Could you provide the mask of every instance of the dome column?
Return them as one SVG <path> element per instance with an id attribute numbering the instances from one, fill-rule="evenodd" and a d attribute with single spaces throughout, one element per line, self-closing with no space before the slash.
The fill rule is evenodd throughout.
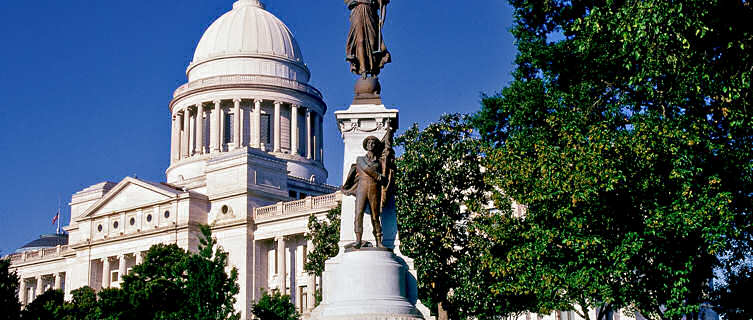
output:
<path id="1" fill-rule="evenodd" d="M 178 116 L 176 113 L 172 118 L 172 122 L 171 145 L 171 158 L 173 162 L 178 161 L 179 159 L 179 138 L 178 140 L 179 132 L 179 125 Z"/>
<path id="2" fill-rule="evenodd" d="M 183 112 L 183 125 L 181 145 L 181 158 L 188 158 L 190 154 L 190 112 L 187 106 Z"/>
<path id="3" fill-rule="evenodd" d="M 291 154 L 295 155 L 299 155 L 298 144 L 299 140 L 298 125 L 298 110 L 299 106 L 294 104 L 291 107 L 291 130 L 290 128 L 291 134 Z"/>
<path id="4" fill-rule="evenodd" d="M 232 101 L 234 101 L 234 112 L 233 135 L 234 149 L 239 149 L 241 146 L 241 118 L 240 114 L 241 114 L 240 110 L 241 98 L 236 98 Z"/>
<path id="5" fill-rule="evenodd" d="M 204 109 L 202 103 L 197 103 L 197 110 L 195 127 L 196 133 L 195 135 L 196 137 L 195 149 L 194 154 L 202 154 L 205 152 L 204 147 L 204 134 L 203 136 L 204 130 Z"/>
<path id="6" fill-rule="evenodd" d="M 324 141 L 323 136 L 323 116 L 319 115 L 317 118 L 318 120 L 317 124 L 318 132 L 318 146 L 317 155 L 319 162 L 323 164 L 323 149 L 324 151 L 323 144 Z"/>
<path id="7" fill-rule="evenodd" d="M 312 159 L 312 118 L 311 120 L 312 116 L 311 108 L 307 108 L 306 113 L 306 139 L 307 143 L 306 154 L 307 159 Z"/>
<path id="8" fill-rule="evenodd" d="M 179 160 L 183 158 L 182 156 L 183 152 L 181 151 L 185 148 L 185 144 L 183 141 L 182 131 L 182 127 L 184 122 L 184 113 L 179 111 L 176 115 L 176 130 L 175 134 L 176 146 L 176 160 Z"/>
<path id="9" fill-rule="evenodd" d="M 222 113 L 221 108 L 221 100 L 213 100 L 214 108 L 212 112 L 213 123 L 210 127 L 211 131 L 211 153 L 216 153 L 220 152 L 221 148 L 221 129 L 220 131 Z"/>
<path id="10" fill-rule="evenodd" d="M 253 118 L 254 123 L 253 128 L 254 131 L 252 135 L 253 142 L 252 143 L 252 147 L 257 148 L 261 148 L 261 107 L 262 99 L 254 99 L 254 120 Z"/>
<path id="11" fill-rule="evenodd" d="M 274 106 L 274 152 L 281 153 L 281 129 L 280 125 L 281 123 L 280 119 L 281 115 L 281 106 L 282 102 L 278 101 L 275 101 Z"/>

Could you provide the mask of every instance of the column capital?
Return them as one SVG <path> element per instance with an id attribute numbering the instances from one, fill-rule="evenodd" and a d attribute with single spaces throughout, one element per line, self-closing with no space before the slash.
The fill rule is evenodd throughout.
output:
<path id="1" fill-rule="evenodd" d="M 253 100 L 255 104 L 260 104 L 262 103 L 264 99 L 260 98 L 254 98 L 251 100 Z"/>
<path id="2" fill-rule="evenodd" d="M 293 103 L 291 103 L 291 107 L 294 108 L 298 109 L 302 107 L 301 105 Z"/>
<path id="3" fill-rule="evenodd" d="M 215 106 L 219 106 L 221 104 L 221 100 L 219 99 L 215 99 L 214 101 L 213 99 L 213 104 L 214 102 Z"/>
<path id="4" fill-rule="evenodd" d="M 284 102 L 283 101 L 275 100 L 274 103 L 274 105 L 282 105 Z"/>
<path id="5" fill-rule="evenodd" d="M 240 103 L 242 100 L 242 98 L 239 98 L 237 97 L 233 99 L 233 102 L 236 103 Z"/>

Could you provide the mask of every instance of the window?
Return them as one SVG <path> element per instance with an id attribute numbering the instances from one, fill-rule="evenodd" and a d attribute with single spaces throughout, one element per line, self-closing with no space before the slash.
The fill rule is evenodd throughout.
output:
<path id="1" fill-rule="evenodd" d="M 135 225 L 135 218 L 131 217 L 129 221 L 129 223 L 131 226 Z"/>
<path id="2" fill-rule="evenodd" d="M 292 201 L 293 200 L 297 199 L 298 193 L 296 191 L 292 190 L 290 190 L 289 193 L 289 197 Z"/>
<path id="3" fill-rule="evenodd" d="M 148 214 L 146 218 L 147 222 L 151 222 L 152 220 L 152 215 L 150 214 Z"/>
<path id="4" fill-rule="evenodd" d="M 234 115 L 229 113 L 225 113 L 224 126 L 224 143 L 229 143 L 233 142 Z"/>
<path id="5" fill-rule="evenodd" d="M 299 298 L 300 296 L 299 303 L 299 310 L 301 311 L 306 310 L 308 304 L 307 287 L 308 286 L 302 286 L 300 287 L 299 288 Z"/>
<path id="6" fill-rule="evenodd" d="M 170 216 L 170 212 L 169 210 L 164 212 L 164 216 L 165 218 L 169 218 Z"/>
<path id="7" fill-rule="evenodd" d="M 119 272 L 117 271 L 112 271 L 111 274 L 111 283 L 115 283 L 119 281 Z"/>
<path id="8" fill-rule="evenodd" d="M 302 193 L 301 191 L 300 195 L 300 199 L 304 199 L 309 196 L 305 193 Z"/>
<path id="9" fill-rule="evenodd" d="M 271 134 L 270 133 L 270 126 L 271 128 L 270 118 L 271 118 L 269 114 L 261 114 L 260 123 L 260 140 L 262 143 L 269 144 L 271 143 L 270 138 Z"/>
<path id="10" fill-rule="evenodd" d="M 221 209 L 221 211 L 223 214 L 227 214 L 229 211 L 229 207 L 227 205 L 223 205 Z"/>
<path id="11" fill-rule="evenodd" d="M 113 228 L 116 229 L 118 228 L 119 224 L 118 220 L 117 222 L 116 220 L 113 224 Z"/>
<path id="12" fill-rule="evenodd" d="M 100 223 L 97 228 L 98 232 L 102 232 L 103 228 L 103 227 Z"/>

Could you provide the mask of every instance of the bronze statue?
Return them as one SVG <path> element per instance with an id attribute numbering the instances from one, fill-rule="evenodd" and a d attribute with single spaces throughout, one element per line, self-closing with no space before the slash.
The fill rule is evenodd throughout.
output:
<path id="1" fill-rule="evenodd" d="M 356 197 L 354 229 L 356 240 L 351 246 L 357 249 L 367 243 L 362 241 L 363 227 L 363 217 L 367 204 L 371 213 L 371 219 L 376 247 L 383 248 L 381 223 L 380 216 L 392 191 L 395 168 L 394 159 L 394 152 L 392 148 L 393 130 L 391 126 L 387 121 L 387 132 L 381 141 L 372 135 L 363 140 L 363 148 L 367 151 L 365 155 L 357 158 L 356 163 L 352 165 L 342 189 L 346 195 L 351 195 Z"/>
<path id="2" fill-rule="evenodd" d="M 386 47 L 382 38 L 382 30 L 386 17 L 386 10 L 389 0 L 344 0 L 351 12 L 350 19 L 351 24 L 346 47 L 346 60 L 350 63 L 352 72 L 359 75 L 364 79 L 370 76 L 374 76 L 378 75 L 385 64 L 391 62 L 391 57 Z"/>

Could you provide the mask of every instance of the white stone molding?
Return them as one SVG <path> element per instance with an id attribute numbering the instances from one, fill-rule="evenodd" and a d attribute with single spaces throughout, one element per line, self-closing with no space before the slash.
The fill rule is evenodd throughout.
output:
<path id="1" fill-rule="evenodd" d="M 142 263 L 143 261 L 144 256 L 142 252 L 138 251 L 135 254 L 135 264 L 138 265 Z"/>
<path id="2" fill-rule="evenodd" d="M 204 108 L 202 102 L 196 104 L 197 108 L 196 125 L 195 124 L 196 132 L 196 142 L 195 153 L 200 154 L 205 153 L 204 146 Z"/>
<path id="3" fill-rule="evenodd" d="M 274 145 L 273 150 L 277 153 L 281 152 L 281 109 L 282 101 L 275 101 L 274 104 Z"/>
<path id="4" fill-rule="evenodd" d="M 312 110 L 309 108 L 307 108 L 306 113 L 306 140 L 307 144 L 306 155 L 307 159 L 312 159 L 312 127 L 311 129 L 312 123 Z"/>
<path id="5" fill-rule="evenodd" d="M 241 114 L 240 110 L 241 98 L 233 98 L 234 106 L 234 112 L 233 135 L 234 149 L 237 149 L 241 147 Z"/>
<path id="6" fill-rule="evenodd" d="M 221 100 L 213 100 L 214 108 L 212 111 L 212 125 L 210 126 L 211 134 L 211 153 L 216 153 L 220 152 L 221 148 L 221 132 L 220 128 L 222 115 Z"/>
<path id="7" fill-rule="evenodd" d="M 293 90 L 311 96 L 316 99 L 321 100 L 322 96 L 321 92 L 312 86 L 308 84 L 294 80 L 279 77 L 263 75 L 220 75 L 189 82 L 176 89 L 174 93 L 174 102 L 186 96 L 203 91 L 228 88 L 252 88 L 273 86 Z"/>
<path id="8" fill-rule="evenodd" d="M 291 104 L 291 130 L 290 128 L 291 135 L 291 154 L 295 155 L 299 155 L 298 144 L 299 137 L 298 122 L 298 112 L 299 106 L 295 104 Z"/>

